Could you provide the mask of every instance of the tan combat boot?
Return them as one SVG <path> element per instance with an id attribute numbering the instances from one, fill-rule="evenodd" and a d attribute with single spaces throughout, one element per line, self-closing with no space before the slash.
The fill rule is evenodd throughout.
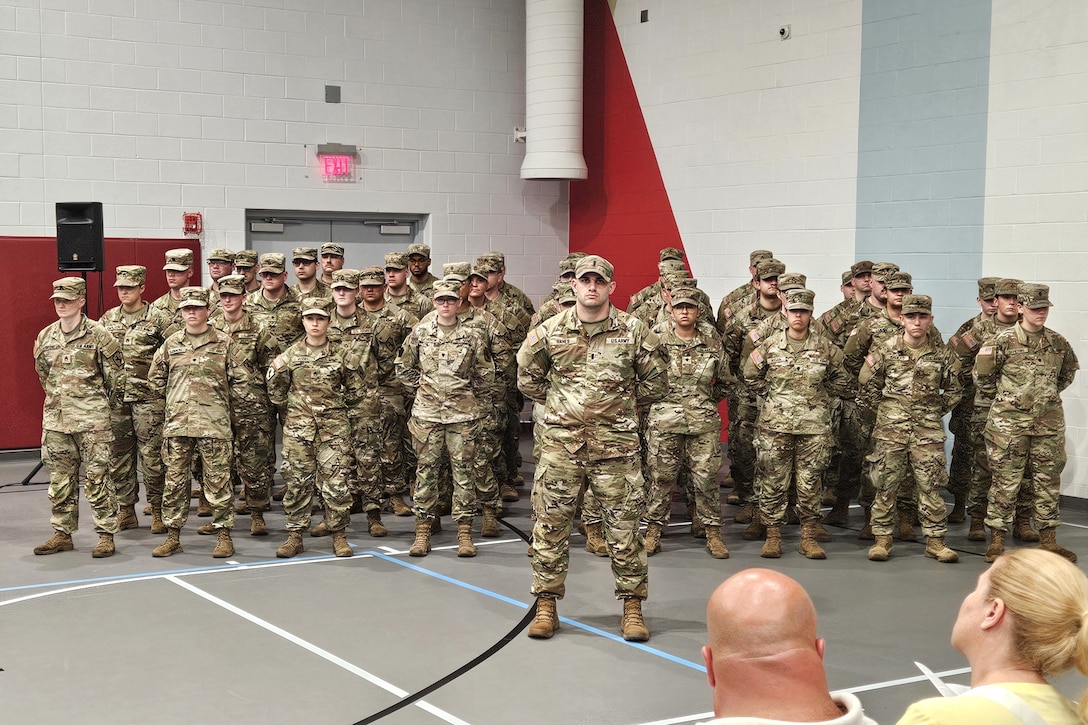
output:
<path id="1" fill-rule="evenodd" d="M 987 537 L 986 533 L 984 517 L 980 516 L 971 515 L 970 518 L 969 530 L 966 538 L 971 541 L 986 541 Z"/>
<path id="2" fill-rule="evenodd" d="M 623 637 L 626 641 L 634 641 L 643 642 L 649 640 L 650 634 L 643 618 L 641 604 L 641 600 L 636 598 L 628 598 L 624 600 L 621 628 Z"/>
<path id="3" fill-rule="evenodd" d="M 847 498 L 836 498 L 831 510 L 826 516 L 822 522 L 828 525 L 847 526 L 849 519 L 849 508 L 850 500 Z"/>
<path id="4" fill-rule="evenodd" d="M 288 540 L 275 551 L 278 558 L 291 558 L 304 551 L 304 547 L 301 532 L 295 531 L 288 531 Z"/>
<path id="5" fill-rule="evenodd" d="M 590 553 L 603 557 L 608 556 L 608 551 L 607 544 L 603 537 L 603 528 L 602 523 L 586 524 L 586 537 L 585 550 Z"/>
<path id="6" fill-rule="evenodd" d="M 251 514 L 251 519 L 250 536 L 267 536 L 269 533 L 263 514 L 261 511 L 254 510 Z"/>
<path id="7" fill-rule="evenodd" d="M 457 557 L 472 557 L 476 556 L 476 548 L 472 540 L 472 521 L 458 522 L 457 540 L 458 544 Z"/>
<path id="8" fill-rule="evenodd" d="M 481 536 L 487 538 L 494 538 L 499 536 L 499 529 L 497 521 L 495 507 L 493 506 L 484 506 L 481 528 Z"/>
<path id="9" fill-rule="evenodd" d="M 825 528 L 821 522 L 817 521 L 812 524 L 814 528 L 814 535 L 817 542 L 828 542 L 832 541 L 832 534 Z"/>
<path id="10" fill-rule="evenodd" d="M 180 543 L 180 528 L 168 527 L 166 540 L 159 546 L 152 550 L 153 557 L 167 557 L 184 551 Z"/>
<path id="11" fill-rule="evenodd" d="M 415 529 L 415 537 L 412 545 L 409 551 L 409 555 L 413 557 L 422 557 L 427 555 L 430 551 L 431 522 L 427 519 L 417 519 Z"/>
<path id="12" fill-rule="evenodd" d="M 151 528 L 151 533 L 156 534 L 166 533 L 167 529 L 162 519 L 162 509 L 161 504 L 150 504 L 152 517 Z"/>
<path id="13" fill-rule="evenodd" d="M 335 556 L 340 557 L 352 557 L 354 552 L 347 540 L 346 531 L 342 529 L 332 533 L 332 543 Z"/>
<path id="14" fill-rule="evenodd" d="M 370 536 L 377 538 L 385 537 L 388 533 L 387 527 L 382 523 L 379 509 L 374 509 L 367 512 L 368 532 Z"/>
<path id="15" fill-rule="evenodd" d="M 118 517 L 118 525 L 120 531 L 138 528 L 139 524 L 135 510 L 135 505 L 121 505 Z"/>
<path id="16" fill-rule="evenodd" d="M 759 540 L 765 538 L 767 530 L 765 526 L 762 524 L 757 515 L 757 517 L 753 519 L 742 533 L 742 538 L 745 540 Z"/>
<path id="17" fill-rule="evenodd" d="M 913 512 L 901 510 L 898 513 L 898 521 L 897 536 L 901 541 L 914 542 L 918 540 L 913 525 L 914 516 Z"/>
<path id="18" fill-rule="evenodd" d="M 1078 559 L 1077 555 L 1073 552 L 1059 545 L 1056 541 L 1056 527 L 1042 528 L 1039 532 L 1040 543 L 1038 548 L 1053 552 L 1065 558 L 1071 562 L 1076 563 Z"/>
<path id="19" fill-rule="evenodd" d="M 706 526 L 705 529 L 707 537 L 706 550 L 713 558 L 720 559 L 729 559 L 729 552 L 721 538 L 721 526 Z"/>
<path id="20" fill-rule="evenodd" d="M 322 519 L 318 524 L 312 527 L 309 531 L 309 535 L 312 537 L 322 537 L 327 536 L 331 533 L 324 519 Z"/>
<path id="21" fill-rule="evenodd" d="M 757 518 L 756 506 L 754 502 L 748 502 L 743 504 L 739 512 L 734 517 L 734 522 L 741 524 L 748 524 Z"/>
<path id="22" fill-rule="evenodd" d="M 875 535 L 875 542 L 868 551 L 868 560 L 882 562 L 889 559 L 892 548 L 892 539 L 891 535 Z"/>
<path id="23" fill-rule="evenodd" d="M 804 523 L 802 527 L 799 552 L 809 559 L 826 559 L 826 552 L 818 543 L 816 537 L 817 533 L 815 524 L 809 523 Z"/>
<path id="24" fill-rule="evenodd" d="M 966 493 L 954 493 L 954 504 L 953 508 L 949 514 L 947 519 L 948 523 L 963 523 L 966 519 Z"/>
<path id="25" fill-rule="evenodd" d="M 984 559 L 986 563 L 991 563 L 1004 553 L 1006 532 L 1003 530 L 991 528 L 990 533 L 990 540 L 985 553 Z"/>
<path id="26" fill-rule="evenodd" d="M 115 548 L 114 535 L 110 533 L 99 533 L 99 541 L 92 551 L 92 558 L 105 558 L 113 556 L 115 552 Z"/>
<path id="27" fill-rule="evenodd" d="M 152 505 L 148 502 L 143 509 L 143 514 L 146 515 L 151 515 L 152 513 Z"/>
<path id="28" fill-rule="evenodd" d="M 944 563 L 953 563 L 958 562 L 958 556 L 956 552 L 946 546 L 943 537 L 926 537 L 925 557 L 934 558 L 939 562 Z"/>
<path id="29" fill-rule="evenodd" d="M 520 498 L 520 494 L 513 485 L 506 483 L 508 484 L 501 484 L 499 488 L 501 500 L 504 502 L 517 502 Z"/>
<path id="30" fill-rule="evenodd" d="M 863 505 L 862 507 L 863 515 L 863 527 L 858 533 L 856 538 L 859 540 L 865 540 L 870 541 L 874 540 L 874 536 L 871 525 L 871 508 Z"/>
<path id="31" fill-rule="evenodd" d="M 235 551 L 232 540 L 230 530 L 226 528 L 219 528 L 217 542 L 212 554 L 213 558 L 227 558 L 234 555 Z"/>
<path id="32" fill-rule="evenodd" d="M 528 629 L 529 638 L 546 639 L 551 638 L 560 626 L 556 608 L 556 599 L 552 597 L 538 596 L 536 602 L 536 612 L 533 620 Z"/>
<path id="33" fill-rule="evenodd" d="M 200 535 L 212 535 L 216 534 L 217 530 L 213 522 L 209 522 L 199 526 L 197 529 L 197 533 Z"/>
<path id="34" fill-rule="evenodd" d="M 1031 526 L 1030 517 L 1018 515 L 1014 518 L 1013 535 L 1014 539 L 1026 542 L 1032 543 L 1040 541 L 1040 536 Z"/>
<path id="35" fill-rule="evenodd" d="M 762 547 L 760 555 L 763 558 L 781 558 L 781 530 L 779 526 L 766 526 L 765 542 Z"/>
<path id="36" fill-rule="evenodd" d="M 660 540 L 662 532 L 662 527 L 660 524 L 650 523 L 647 527 L 647 531 L 644 537 L 644 545 L 647 556 L 651 556 L 661 551 Z"/>
<path id="37" fill-rule="evenodd" d="M 403 498 L 400 494 L 393 494 L 390 498 L 390 502 L 394 516 L 408 516 L 412 514 L 412 510 L 405 502 Z"/>
<path id="38" fill-rule="evenodd" d="M 71 551 L 75 548 L 70 534 L 55 530 L 51 537 L 44 543 L 34 548 L 33 551 L 35 555 L 49 555 L 65 551 Z"/>

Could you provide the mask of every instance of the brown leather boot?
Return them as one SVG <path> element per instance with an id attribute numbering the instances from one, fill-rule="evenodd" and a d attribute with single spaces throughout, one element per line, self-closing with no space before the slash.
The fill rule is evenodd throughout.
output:
<path id="1" fill-rule="evenodd" d="M 92 558 L 105 558 L 113 556 L 115 552 L 115 548 L 114 535 L 110 533 L 99 533 L 99 541 L 92 551 Z"/>
<path id="2" fill-rule="evenodd" d="M 332 532 L 332 543 L 335 556 L 340 557 L 352 557 L 355 553 L 348 542 L 345 530 L 342 529 L 337 531 Z"/>
<path id="3" fill-rule="evenodd" d="M 991 563 L 1004 553 L 1006 532 L 1003 530 L 992 528 L 990 530 L 990 540 L 984 556 L 985 563 Z"/>
<path id="4" fill-rule="evenodd" d="M 662 532 L 662 528 L 661 524 L 651 523 L 647 527 L 647 531 L 644 538 L 645 549 L 647 556 L 651 556 L 661 551 L 660 540 Z"/>
<path id="5" fill-rule="evenodd" d="M 45 543 L 34 548 L 33 551 L 35 555 L 49 555 L 65 551 L 70 551 L 74 550 L 74 545 L 70 534 L 59 531 L 55 531 Z"/>
<path id="6" fill-rule="evenodd" d="M 212 554 L 213 558 L 227 558 L 234 555 L 235 551 L 232 540 L 230 530 L 225 528 L 219 528 L 217 542 Z"/>
<path id="7" fill-rule="evenodd" d="M 713 558 L 720 559 L 729 559 L 729 552 L 724 543 L 721 537 L 721 526 L 706 526 L 705 529 L 707 536 L 706 550 Z"/>
<path id="8" fill-rule="evenodd" d="M 1076 563 L 1078 559 L 1077 555 L 1073 552 L 1059 545 L 1056 540 L 1056 528 L 1051 527 L 1039 530 L 1039 538 L 1040 542 L 1038 548 L 1053 552 L 1065 558 L 1071 562 Z"/>
<path id="9" fill-rule="evenodd" d="M 167 529 L 162 519 L 162 509 L 161 504 L 150 504 L 152 520 L 151 525 L 151 533 L 156 534 L 166 533 Z"/>
<path id="10" fill-rule="evenodd" d="M 826 552 L 819 544 L 816 538 L 816 524 L 810 523 L 804 523 L 802 527 L 799 552 L 809 559 L 826 559 Z"/>
<path id="11" fill-rule="evenodd" d="M 529 638 L 544 639 L 551 638 L 560 625 L 556 607 L 556 599 L 552 597 L 538 596 L 536 602 L 536 612 L 533 620 L 528 629 Z"/>
<path id="12" fill-rule="evenodd" d="M 309 535 L 312 537 L 321 537 L 328 536 L 331 532 L 323 518 L 318 524 L 312 527 L 309 531 Z"/>
<path id="13" fill-rule="evenodd" d="M 251 519 L 250 536 L 267 536 L 269 532 L 268 528 L 263 516 L 263 512 L 254 510 L 251 514 Z"/>
<path id="14" fill-rule="evenodd" d="M 501 484 L 499 488 L 501 500 L 504 502 L 517 502 L 520 498 L 520 494 L 514 486 L 510 484 Z"/>
<path id="15" fill-rule="evenodd" d="M 278 558 L 292 558 L 304 550 L 304 546 L 301 533 L 297 531 L 288 531 L 288 540 L 275 551 Z"/>
<path id="16" fill-rule="evenodd" d="M 481 523 L 481 536 L 485 538 L 493 538 L 498 537 L 500 533 L 497 521 L 495 506 L 485 506 L 483 510 L 483 515 Z"/>
<path id="17" fill-rule="evenodd" d="M 603 526 L 600 522 L 586 525 L 586 537 L 585 550 L 598 556 L 603 557 L 608 556 L 608 548 L 603 536 Z"/>
<path id="18" fill-rule="evenodd" d="M 971 541 L 986 541 L 987 539 L 984 517 L 971 514 L 970 519 L 969 530 L 966 538 Z"/>
<path id="19" fill-rule="evenodd" d="M 758 518 L 753 519 L 742 533 L 742 538 L 745 540 L 757 540 L 764 539 L 768 530 L 760 521 Z"/>
<path id="20" fill-rule="evenodd" d="M 892 537 L 889 535 L 875 535 L 875 543 L 868 549 L 868 560 L 875 561 L 883 562 L 889 559 L 892 547 Z"/>
<path id="21" fill-rule="evenodd" d="M 766 538 L 761 550 L 760 556 L 763 558 L 774 558 L 776 559 L 781 557 L 781 530 L 779 526 L 768 526 L 766 529 Z"/>
<path id="22" fill-rule="evenodd" d="M 457 540 L 458 544 L 457 557 L 472 557 L 476 556 L 476 548 L 472 540 L 472 521 L 458 523 Z"/>
<path id="23" fill-rule="evenodd" d="M 918 540 L 917 535 L 913 527 L 914 515 L 912 511 L 899 510 L 898 513 L 898 521 L 897 536 L 901 541 L 914 542 Z"/>
<path id="24" fill-rule="evenodd" d="M 1014 520 L 1013 533 L 1013 538 L 1020 541 L 1032 543 L 1040 541 L 1040 536 L 1032 527 L 1030 517 L 1017 515 Z"/>
<path id="25" fill-rule="evenodd" d="M 153 549 L 152 554 L 155 557 L 167 557 L 184 551 L 180 543 L 180 529 L 176 528 L 168 527 L 166 540 L 159 546 Z"/>
<path id="26" fill-rule="evenodd" d="M 121 505 L 118 517 L 118 524 L 119 530 L 125 530 L 138 528 L 139 524 L 135 510 L 135 505 Z"/>
<path id="27" fill-rule="evenodd" d="M 641 606 L 641 600 L 633 597 L 624 599 L 621 627 L 623 638 L 627 641 L 636 641 L 643 642 L 649 640 L 650 634 L 644 621 Z"/>
<path id="28" fill-rule="evenodd" d="M 943 537 L 926 537 L 925 557 L 934 558 L 939 562 L 944 563 L 953 563 L 958 562 L 958 556 L 956 552 L 946 546 Z"/>
<path id="29" fill-rule="evenodd" d="M 734 522 L 741 524 L 748 524 L 757 518 L 756 506 L 754 502 L 748 502 L 743 504 L 739 512 L 734 517 Z"/>
<path id="30" fill-rule="evenodd" d="M 412 514 L 412 510 L 406 503 L 400 494 L 395 494 L 389 497 L 393 513 L 396 516 L 408 516 Z"/>
<path id="31" fill-rule="evenodd" d="M 388 533 L 387 527 L 382 522 L 379 509 L 373 509 L 367 512 L 368 532 L 370 536 L 377 538 L 385 537 Z"/>
<path id="32" fill-rule="evenodd" d="M 427 519 L 420 519 L 416 518 L 415 537 L 412 545 L 409 551 L 409 555 L 413 557 L 422 557 L 427 555 L 431 551 L 430 538 L 432 529 L 431 522 Z"/>

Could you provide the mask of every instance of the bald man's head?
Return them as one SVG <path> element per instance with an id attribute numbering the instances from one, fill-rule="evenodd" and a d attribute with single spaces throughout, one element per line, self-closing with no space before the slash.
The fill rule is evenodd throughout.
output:
<path id="1" fill-rule="evenodd" d="M 707 620 L 710 646 L 717 657 L 741 656 L 746 658 L 765 657 L 796 649 L 817 649 L 816 612 L 811 600 L 800 584 L 779 572 L 766 569 L 748 569 L 731 576 L 720 585 L 710 598 L 707 610 Z"/>

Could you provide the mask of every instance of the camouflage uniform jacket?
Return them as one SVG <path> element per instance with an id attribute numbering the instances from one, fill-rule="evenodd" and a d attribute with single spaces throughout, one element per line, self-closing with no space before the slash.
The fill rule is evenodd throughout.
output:
<path id="1" fill-rule="evenodd" d="M 862 318 L 854 329 L 850 333 L 844 351 L 846 369 L 855 381 L 860 372 L 866 356 L 872 348 L 881 344 L 889 338 L 903 334 L 902 322 L 891 318 L 886 310 L 866 318 Z M 928 336 L 930 341 L 937 345 L 945 345 L 937 326 L 930 326 Z"/>
<path id="2" fill-rule="evenodd" d="M 167 313 L 146 302 L 142 309 L 130 316 L 119 306 L 108 310 L 99 321 L 120 342 L 124 363 L 123 402 L 135 402 L 147 400 L 157 397 L 150 388 L 147 380 L 154 354 L 167 338 L 179 329 Z"/>
<path id="3" fill-rule="evenodd" d="M 756 299 L 757 291 L 750 280 L 724 296 L 717 310 L 716 323 L 719 332 L 723 332 L 727 323 L 733 312 L 749 305 Z"/>
<path id="4" fill-rule="evenodd" d="M 314 288 L 308 292 L 303 291 L 298 282 L 291 286 L 290 288 L 299 300 L 309 297 L 328 298 L 332 298 L 331 287 L 318 276 L 314 278 L 315 284 Z"/>
<path id="5" fill-rule="evenodd" d="M 120 403 L 123 381 L 123 362 L 121 347 L 108 330 L 84 315 L 72 333 L 65 334 L 61 329 L 59 320 L 43 329 L 37 336 L 33 350 L 35 368 L 45 394 L 42 429 L 64 433 L 110 430 L 110 404 Z"/>
<path id="6" fill-rule="evenodd" d="M 357 308 L 354 316 L 344 318 L 334 311 L 332 317 L 332 322 L 328 330 L 328 340 L 342 347 L 350 370 L 354 371 L 360 378 L 356 387 L 352 391 L 354 399 L 346 401 L 353 417 L 363 416 L 367 417 L 380 415 L 380 401 L 378 397 L 378 389 L 380 378 L 380 365 L 378 351 L 378 333 L 389 332 L 386 328 L 376 325 L 362 308 Z M 392 359 L 388 373 L 392 374 Z"/>
<path id="7" fill-rule="evenodd" d="M 491 389 L 492 401 L 499 402 L 507 389 L 516 383 L 516 350 L 510 330 L 494 315 L 482 308 L 471 307 L 458 313 L 458 318 L 469 326 L 477 330 L 488 346 L 495 372 L 494 383 Z"/>
<path id="8" fill-rule="evenodd" d="M 901 335 L 897 335 L 872 348 L 859 375 L 860 393 L 877 411 L 873 438 L 900 443 L 937 443 L 946 440 L 941 419 L 959 403 L 962 394 L 959 361 L 947 347 L 927 339 L 919 350 L 911 350 Z"/>
<path id="9" fill-rule="evenodd" d="M 973 327 L 963 331 L 959 331 L 949 339 L 948 346 L 956 355 L 959 360 L 964 387 L 964 396 L 970 395 L 974 406 L 988 409 L 993 402 L 991 397 L 982 396 L 974 384 L 972 373 L 976 357 L 980 349 L 1000 333 L 1012 327 L 1017 323 L 1002 323 L 995 314 L 991 319 L 978 321 Z"/>
<path id="10" fill-rule="evenodd" d="M 508 337 L 514 352 L 524 339 L 528 331 L 531 319 L 531 315 L 527 313 L 519 306 L 514 306 L 501 297 L 494 300 L 486 299 L 481 308 L 494 315 L 508 332 Z"/>
<path id="11" fill-rule="evenodd" d="M 742 360 L 747 358 L 762 342 L 776 332 L 787 329 L 787 318 L 781 313 L 764 319 L 745 335 L 740 353 Z M 817 321 L 813 320 L 808 327 L 811 334 L 823 334 Z"/>
<path id="12" fill-rule="evenodd" d="M 831 433 L 832 406 L 835 398 L 842 398 L 848 394 L 850 381 L 842 365 L 842 353 L 832 342 L 822 335 L 809 334 L 798 350 L 791 351 L 786 329 L 771 335 L 745 359 L 743 371 L 745 379 L 762 401 L 758 419 L 759 429 L 798 435 L 826 435 Z"/>
<path id="13" fill-rule="evenodd" d="M 183 329 L 168 338 L 155 354 L 148 378 L 150 389 L 166 401 L 163 436 L 205 438 L 232 440 L 232 411 L 261 403 L 254 393 L 251 378 L 254 374 L 242 351 L 226 333 L 209 326 L 206 332 L 192 336 Z"/>
<path id="14" fill-rule="evenodd" d="M 173 323 L 183 325 L 180 315 L 180 299 L 174 299 L 169 291 L 158 298 L 151 303 L 152 306 L 165 313 Z"/>
<path id="15" fill-rule="evenodd" d="M 503 281 L 499 287 L 500 295 L 512 303 L 513 307 L 521 309 L 525 311 L 526 315 L 531 316 L 535 310 L 531 301 L 527 295 L 519 288 L 507 282 Z"/>
<path id="16" fill-rule="evenodd" d="M 979 394 L 993 399 L 986 427 L 987 433 L 1039 436 L 1062 434 L 1066 428 L 1060 393 L 1071 384 L 1080 365 L 1073 349 L 1063 336 L 1046 327 L 1035 335 L 1030 335 L 1018 323 L 994 338 L 981 348 L 976 357 L 973 375 Z"/>
<path id="17" fill-rule="evenodd" d="M 638 318 L 652 328 L 661 323 L 671 318 L 670 308 L 666 306 L 664 299 L 660 295 L 656 298 L 650 298 L 633 311 L 628 313 Z M 700 320 L 708 321 L 713 319 L 713 311 L 710 306 L 709 298 L 700 289 L 696 293 L 699 299 Z"/>
<path id="18" fill-rule="evenodd" d="M 408 284 L 416 294 L 426 299 L 432 298 L 434 284 L 439 278 L 428 271 L 422 282 L 417 282 L 411 274 L 408 277 Z"/>
<path id="19" fill-rule="evenodd" d="M 576 314 L 576 307 L 565 310 L 530 331 L 518 354 L 518 387 L 528 398 L 543 405 L 544 436 L 574 453 L 582 449 L 588 461 L 635 455 L 640 449 L 638 408 L 644 408 L 664 398 L 668 392 L 668 362 L 657 336 L 640 321 L 611 305 L 609 315 L 601 324 L 596 333 L 590 336 Z"/>
<path id="20" fill-rule="evenodd" d="M 857 322 L 860 308 L 862 304 L 867 304 L 865 300 L 858 302 L 856 298 L 843 301 L 821 315 L 817 321 L 818 329 L 841 349 L 845 347 L 847 337 Z"/>
<path id="21" fill-rule="evenodd" d="M 247 296 L 244 308 L 255 320 L 259 325 L 263 326 L 276 341 L 281 349 L 285 350 L 303 335 L 301 316 L 300 300 L 294 290 L 288 286 L 283 297 L 276 301 L 268 300 L 263 293 L 263 288 L 259 288 Z"/>
<path id="22" fill-rule="evenodd" d="M 660 279 L 652 284 L 642 288 L 632 295 L 626 310 L 628 314 L 634 314 L 636 310 L 648 300 L 653 299 L 655 296 L 660 297 L 661 284 Z"/>
<path id="23" fill-rule="evenodd" d="M 411 416 L 421 420 L 439 423 L 461 423 L 479 419 L 491 411 L 495 369 L 487 342 L 480 329 L 460 319 L 455 327 L 445 330 L 439 326 L 436 313 L 419 322 L 409 334 L 396 361 L 396 375 L 405 387 L 416 392 Z"/>
<path id="24" fill-rule="evenodd" d="M 411 329 L 419 320 L 412 314 L 394 305 L 386 304 L 380 310 L 371 312 L 359 308 L 374 332 L 379 392 L 400 395 L 406 393 L 395 373 L 395 361 Z"/>
<path id="25" fill-rule="evenodd" d="M 657 325 L 653 330 L 660 340 L 668 359 L 669 392 L 666 397 L 651 406 L 647 417 L 655 428 L 663 432 L 690 435 L 720 431 L 722 422 L 717 406 L 726 396 L 727 388 L 735 382 L 718 333 L 712 324 L 701 321 L 697 323 L 694 340 L 686 341 L 675 335 L 675 324 L 669 321 Z"/>
<path id="26" fill-rule="evenodd" d="M 267 386 L 270 400 L 279 410 L 284 420 L 283 433 L 303 441 L 317 441 L 320 427 L 320 420 L 346 415 L 351 403 L 362 398 L 366 392 L 359 374 L 352 367 L 346 349 L 338 343 L 330 341 L 318 348 L 310 347 L 303 337 L 275 358 L 267 372 Z"/>
<path id="27" fill-rule="evenodd" d="M 404 310 L 418 319 L 422 320 L 425 316 L 434 311 L 433 301 L 429 298 L 415 293 L 409 285 L 405 294 L 399 295 L 394 295 L 387 290 L 384 295 L 386 303 L 394 305 Z"/>
<path id="28" fill-rule="evenodd" d="M 725 309 L 725 322 L 724 329 L 719 325 L 725 351 L 733 366 L 735 376 L 741 379 L 741 371 L 745 363 L 742 357 L 742 352 L 746 335 L 750 332 L 762 321 L 775 316 L 781 317 L 780 308 L 769 310 L 758 304 L 758 300 L 753 297 L 753 302 L 738 308 L 729 307 Z"/>
<path id="29" fill-rule="evenodd" d="M 541 304 L 537 311 L 531 316 L 529 328 L 534 328 L 546 320 L 563 311 L 564 307 L 558 302 L 557 298 L 552 297 Z"/>
<path id="30" fill-rule="evenodd" d="M 234 322 L 229 322 L 220 314 L 209 319 L 209 324 L 231 336 L 253 373 L 250 377 L 250 393 L 246 398 L 252 402 L 243 409 L 236 405 L 233 411 L 235 421 L 250 417 L 263 417 L 271 414 L 273 409 L 267 393 L 266 373 L 273 360 L 282 350 L 275 338 L 248 313 L 244 311 L 242 317 Z"/>

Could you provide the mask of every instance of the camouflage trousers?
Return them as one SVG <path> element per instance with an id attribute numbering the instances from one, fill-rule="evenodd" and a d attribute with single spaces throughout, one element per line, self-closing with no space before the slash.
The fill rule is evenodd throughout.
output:
<path id="1" fill-rule="evenodd" d="M 190 467 L 196 458 L 201 462 L 201 486 L 213 513 L 212 522 L 216 528 L 232 529 L 234 524 L 233 490 L 230 483 L 233 444 L 231 440 L 171 436 L 164 439 L 163 456 L 166 472 L 164 488 L 162 517 L 165 525 L 170 528 L 183 528 L 187 522 L 190 506 L 191 476 Z"/>
<path id="2" fill-rule="evenodd" d="M 242 486 L 247 506 L 252 510 L 264 510 L 269 507 L 275 464 L 274 414 L 270 411 L 257 415 L 241 417 L 234 427 L 233 452 L 234 469 Z"/>
<path id="3" fill-rule="evenodd" d="M 687 482 L 691 487 L 689 494 L 695 505 L 697 519 L 705 526 L 719 527 L 721 523 L 721 511 L 720 494 L 714 477 L 721 465 L 720 431 L 691 435 L 661 432 L 651 424 L 647 438 L 647 458 L 650 475 L 647 511 L 644 517 L 645 522 L 667 525 L 669 519 L 673 489 L 676 487 L 681 471 L 688 471 Z"/>
<path id="4" fill-rule="evenodd" d="M 756 490 L 761 523 L 766 526 L 785 526 L 791 481 L 795 485 L 797 500 L 796 508 L 802 524 L 819 522 L 822 490 L 822 476 L 829 462 L 831 449 L 827 434 L 793 434 L 761 429 L 757 435 Z"/>
<path id="5" fill-rule="evenodd" d="M 989 491 L 986 525 L 994 529 L 1008 531 L 1013 523 L 1019 492 L 1027 479 L 1032 485 L 1032 518 L 1037 529 L 1058 527 L 1061 523 L 1059 509 L 1060 477 L 1066 463 L 1065 434 L 1047 436 L 1007 435 L 987 430 L 985 436 L 986 447 L 992 471 L 993 481 Z"/>
<path id="6" fill-rule="evenodd" d="M 897 495 L 902 488 L 916 488 L 919 518 L 924 535 L 928 537 L 944 537 L 947 532 L 947 508 L 941 493 L 948 480 L 943 442 L 925 443 L 902 443 L 876 439 L 873 451 L 868 458 L 872 480 L 875 488 L 875 497 L 871 510 L 872 531 L 876 535 L 892 535 L 896 525 Z"/>
<path id="7" fill-rule="evenodd" d="M 438 423 L 411 417 L 407 423 L 413 438 L 418 461 L 414 501 L 416 519 L 434 518 L 440 494 L 442 462 L 444 456 L 448 461 L 453 483 L 452 517 L 456 522 L 471 522 L 476 513 L 477 503 L 486 506 L 494 506 L 498 499 L 498 491 L 493 478 L 489 481 L 479 478 L 480 467 L 477 448 L 481 435 L 482 424 L 480 420 L 451 423 Z"/>
<path id="8" fill-rule="evenodd" d="M 306 530 L 310 525 L 314 496 L 319 493 L 324 506 L 324 522 L 332 532 L 343 530 L 349 524 L 352 501 L 349 479 L 354 463 L 352 451 L 352 434 L 347 415 L 341 412 L 330 411 L 320 420 L 315 440 L 307 440 L 290 435 L 284 435 L 282 473 L 287 484 L 282 504 L 285 512 L 285 527 L 289 532 Z"/>
<path id="9" fill-rule="evenodd" d="M 974 475 L 973 471 L 975 456 L 975 448 L 969 430 L 973 407 L 973 391 L 970 399 L 965 398 L 952 412 L 949 422 L 949 431 L 954 435 L 947 489 L 958 496 L 969 497 Z"/>
<path id="10" fill-rule="evenodd" d="M 118 502 L 122 506 L 135 504 L 138 498 L 137 463 L 137 440 L 132 417 L 132 409 L 127 403 L 117 408 L 110 408 L 110 425 L 113 437 L 107 475 L 115 491 Z"/>
<path id="11" fill-rule="evenodd" d="M 840 451 L 836 495 L 836 499 L 848 501 L 858 497 L 864 507 L 871 505 L 873 498 L 872 484 L 863 474 L 873 424 L 871 412 L 864 409 L 854 400 L 846 399 L 842 404 L 839 432 L 838 447 Z"/>
<path id="12" fill-rule="evenodd" d="M 135 401 L 131 403 L 132 421 L 137 443 L 140 467 L 147 501 L 161 505 L 165 478 L 165 471 L 162 457 L 165 404 L 164 398 L 147 401 Z M 137 493 L 134 489 L 132 501 L 118 501 L 122 503 L 135 503 Z"/>
<path id="13" fill-rule="evenodd" d="M 115 492 L 107 474 L 113 434 L 109 429 L 74 433 L 44 430 L 41 449 L 43 462 L 50 470 L 48 493 L 51 504 L 50 524 L 54 530 L 70 534 L 78 530 L 78 515 L 79 473 L 81 465 L 85 468 L 85 495 L 91 508 L 95 531 L 101 533 L 117 533 L 118 505 Z"/>
<path id="14" fill-rule="evenodd" d="M 730 407 L 730 421 L 728 435 L 728 453 L 730 461 L 730 472 L 734 482 L 734 492 L 739 496 L 742 503 L 754 502 L 757 454 L 754 443 L 758 410 L 754 398 L 744 393 L 738 398 L 735 414 Z"/>
<path id="15" fill-rule="evenodd" d="M 985 438 L 985 430 L 989 408 L 978 406 L 967 426 L 967 434 L 970 438 L 974 458 L 971 470 L 972 477 L 967 503 L 967 510 L 972 517 L 986 518 L 990 492 L 993 482 L 993 476 Z M 1016 498 L 1015 515 L 1027 519 L 1032 518 L 1034 487 L 1029 471 L 1025 471 L 1025 475 Z"/>
<path id="16" fill-rule="evenodd" d="M 569 540 L 579 491 L 583 483 L 599 503 L 602 517 L 603 534 L 608 547 L 617 598 L 646 598 L 648 591 L 648 568 L 643 539 L 639 531 L 639 524 L 645 512 L 646 492 L 638 454 L 621 458 L 587 461 L 577 459 L 562 446 L 544 438 L 541 442 L 541 456 L 537 464 L 532 496 L 533 509 L 536 519 L 533 531 L 532 594 L 562 598 L 565 593 L 565 582 L 569 566 Z"/>
<path id="17" fill-rule="evenodd" d="M 380 510 L 384 496 L 382 488 L 381 442 L 382 428 L 381 412 L 376 400 L 369 399 L 356 408 L 349 410 L 348 416 L 351 429 L 353 465 L 348 475 L 349 489 L 354 499 L 360 499 L 364 511 Z"/>
<path id="18" fill-rule="evenodd" d="M 405 440 L 410 438 L 407 428 L 407 416 L 404 396 L 400 394 L 387 393 L 383 391 L 378 394 L 381 403 L 379 436 L 378 440 L 381 475 L 380 485 L 384 483 L 384 496 L 400 495 L 406 496 L 409 490 L 406 469 Z"/>

